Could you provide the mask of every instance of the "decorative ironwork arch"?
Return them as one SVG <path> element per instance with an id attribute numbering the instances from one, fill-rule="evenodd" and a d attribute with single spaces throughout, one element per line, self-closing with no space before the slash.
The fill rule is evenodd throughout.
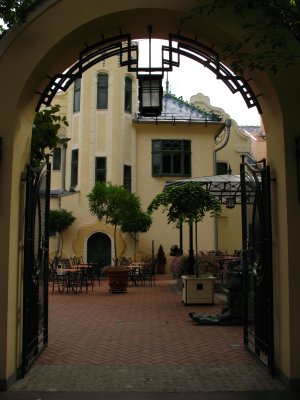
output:
<path id="1" fill-rule="evenodd" d="M 50 105 L 54 97 L 59 90 L 66 91 L 69 87 L 76 79 L 81 77 L 84 72 L 99 62 L 116 55 L 120 55 L 120 66 L 127 66 L 129 72 L 136 72 L 138 77 L 140 72 L 147 73 L 162 73 L 172 71 L 173 67 L 180 67 L 180 56 L 185 56 L 201 64 L 212 71 L 230 90 L 234 94 L 238 92 L 241 94 L 248 108 L 256 107 L 259 113 L 262 113 L 261 108 L 257 99 L 261 94 L 255 95 L 247 80 L 241 76 L 237 76 L 227 67 L 220 62 L 219 55 L 214 49 L 203 44 L 194 39 L 189 38 L 176 34 L 169 33 L 169 45 L 162 45 L 162 67 L 157 68 L 153 67 L 138 67 L 138 43 L 131 39 L 131 34 L 122 34 L 108 39 L 104 39 L 92 45 L 85 44 L 86 48 L 80 52 L 78 61 L 65 72 L 61 74 L 57 74 L 52 77 L 48 77 L 50 81 L 42 93 L 37 92 L 40 96 L 36 109 L 37 112 L 43 104 L 45 107 Z"/>

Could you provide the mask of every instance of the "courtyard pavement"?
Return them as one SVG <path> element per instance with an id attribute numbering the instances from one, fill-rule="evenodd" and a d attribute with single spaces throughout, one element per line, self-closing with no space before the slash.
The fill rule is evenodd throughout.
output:
<path id="1" fill-rule="evenodd" d="M 94 290 L 77 294 L 68 293 L 49 293 L 49 344 L 25 378 L 17 381 L 5 392 L 0 393 L 0 399 L 23 400 L 93 400 L 98 398 L 116 400 L 154 399 L 195 400 L 259 399 L 270 400 L 292 400 L 300 398 L 299 393 L 292 393 L 278 380 L 271 377 L 266 368 L 247 351 L 243 347 L 242 326 L 200 326 L 191 320 L 187 313 L 191 311 L 206 314 L 219 313 L 223 305 L 221 298 L 215 297 L 215 305 L 203 306 L 184 306 L 174 280 L 167 276 L 159 276 L 155 286 L 129 286 L 127 294 L 112 294 L 108 292 L 107 280 L 95 284 Z"/>

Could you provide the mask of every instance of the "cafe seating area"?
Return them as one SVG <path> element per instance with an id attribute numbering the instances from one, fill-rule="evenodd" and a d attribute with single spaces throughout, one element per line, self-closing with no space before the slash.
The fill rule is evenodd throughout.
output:
<path id="1" fill-rule="evenodd" d="M 84 292 L 87 294 L 89 290 L 93 291 L 95 282 L 96 283 L 100 284 L 102 277 L 102 267 L 96 263 L 85 263 L 82 257 L 72 257 L 67 259 L 56 257 L 49 261 L 49 287 L 53 293 L 56 291 L 62 293 L 74 293 L 76 294 Z"/>
<path id="2" fill-rule="evenodd" d="M 155 286 L 156 276 L 156 267 L 155 263 L 147 262 L 149 263 L 143 262 L 138 262 L 136 263 L 132 263 L 126 267 L 130 268 L 129 269 L 129 280 L 131 284 L 136 286 L 149 284 L 151 286 Z"/>
<path id="3" fill-rule="evenodd" d="M 56 258 L 49 260 L 49 292 L 54 293 L 74 293 L 72 294 L 84 293 L 88 294 L 89 291 L 93 291 L 95 283 L 96 284 L 100 285 L 101 281 L 102 280 L 107 278 L 106 270 L 111 267 L 102 265 L 99 263 L 95 263 L 91 262 L 85 263 L 82 257 L 72 257 L 67 259 L 58 257 L 54 257 Z M 128 283 L 134 286 L 143 286 L 147 285 L 151 286 L 155 286 L 156 276 L 156 264 L 150 261 L 133 262 L 130 258 L 122 261 L 122 266 L 125 266 L 128 270 Z"/>

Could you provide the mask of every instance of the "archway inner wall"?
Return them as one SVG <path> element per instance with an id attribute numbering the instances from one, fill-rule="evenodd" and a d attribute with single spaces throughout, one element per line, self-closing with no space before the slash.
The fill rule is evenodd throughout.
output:
<path id="1" fill-rule="evenodd" d="M 201 38 L 201 42 L 218 46 L 226 40 L 239 37 L 241 33 L 238 20 L 231 10 L 225 10 L 212 16 L 210 21 L 202 17 L 196 17 L 180 26 L 180 18 L 195 5 L 195 1 L 165 0 L 136 0 L 105 2 L 90 0 L 75 7 L 72 0 L 54 0 L 42 3 L 29 16 L 26 24 L 13 29 L 0 42 L 0 90 L 6 96 L 0 110 L 0 134 L 3 138 L 3 157 L 0 170 L 1 231 L 0 236 L 1 267 L 0 292 L 0 312 L 5 322 L 0 327 L 0 381 L 4 387 L 10 379 L 14 379 L 20 361 L 21 335 L 21 294 L 16 288 L 20 287 L 22 266 L 22 204 L 20 193 L 22 186 L 22 174 L 29 159 L 31 128 L 38 96 L 35 91 L 42 91 L 48 82 L 46 76 L 61 72 L 76 59 L 85 42 L 89 44 L 96 42 L 100 36 L 109 37 L 119 34 L 120 29 L 125 33 L 130 32 L 133 38 L 147 37 L 147 25 L 153 25 L 153 37 L 166 38 L 168 33 L 180 31 L 186 36 Z M 297 229 L 300 221 L 299 204 L 297 198 L 297 188 L 294 140 L 298 133 L 298 117 L 294 110 L 300 87 L 300 82 L 293 78 L 300 74 L 297 68 L 291 68 L 274 76 L 263 73 L 252 73 L 252 87 L 256 93 L 262 93 L 260 100 L 265 128 L 268 136 L 268 161 L 276 180 L 273 184 L 274 201 L 273 205 L 275 296 L 276 345 L 276 364 L 283 377 L 296 382 L 300 381 L 300 351 L 297 339 L 300 333 L 300 327 L 297 317 L 298 289 L 300 282 L 300 275 L 297 259 Z"/>

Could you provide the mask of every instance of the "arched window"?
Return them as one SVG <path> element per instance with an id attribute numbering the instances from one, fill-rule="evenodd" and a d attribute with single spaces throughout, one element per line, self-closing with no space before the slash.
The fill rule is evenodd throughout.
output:
<path id="1" fill-rule="evenodd" d="M 97 76 L 97 109 L 107 109 L 108 105 L 108 74 L 104 73 L 99 73 Z"/>
<path id="2" fill-rule="evenodd" d="M 129 77 L 125 77 L 125 103 L 124 108 L 125 112 L 131 113 L 132 111 L 132 79 Z"/>

